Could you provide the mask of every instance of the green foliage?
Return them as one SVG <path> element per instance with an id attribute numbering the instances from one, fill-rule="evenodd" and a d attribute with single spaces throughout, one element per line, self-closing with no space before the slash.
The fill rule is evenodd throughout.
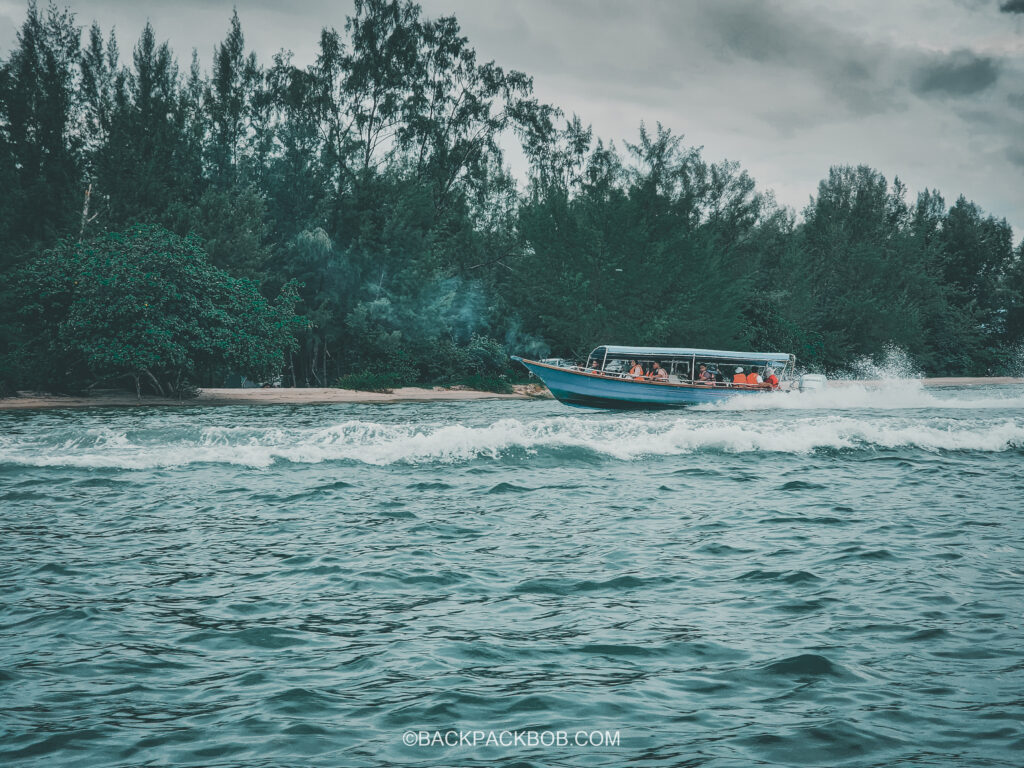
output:
<path id="1" fill-rule="evenodd" d="M 212 264 L 233 274 L 258 280 L 263 278 L 270 255 L 263 243 L 265 226 L 265 203 L 258 191 L 251 187 L 236 187 L 226 188 L 212 187 L 203 194 L 194 210 L 190 212 L 187 221 L 191 225 L 190 229 L 201 237 Z M 186 228 L 179 223 L 180 230 Z"/>
<path id="2" fill-rule="evenodd" d="M 196 238 L 181 238 L 159 227 L 139 225 L 121 233 L 112 233 L 84 243 L 63 242 L 30 263 L 15 278 L 15 294 L 21 308 L 19 317 L 26 341 L 16 355 L 27 366 L 30 378 L 62 382 L 66 387 L 79 388 L 106 382 L 129 381 L 163 395 L 178 395 L 201 375 L 232 369 L 259 381 L 276 375 L 284 365 L 284 355 L 293 348 L 295 285 L 289 284 L 274 304 L 263 298 L 250 280 L 234 278 L 210 265 Z"/>
<path id="3" fill-rule="evenodd" d="M 475 375 L 470 375 L 460 378 L 454 382 L 455 385 L 465 387 L 469 389 L 496 393 L 501 394 L 510 394 L 515 390 L 508 378 L 491 376 Z"/>
<path id="4" fill-rule="evenodd" d="M 403 379 L 400 372 L 356 372 L 344 375 L 335 382 L 334 386 L 343 389 L 381 393 L 389 393 L 395 388 L 409 385 L 414 382 Z"/>
<path id="5" fill-rule="evenodd" d="M 800 278 L 792 292 L 791 319 L 822 334 L 821 364 L 839 368 L 858 356 L 874 354 L 888 343 L 902 347 L 930 371 L 982 374 L 991 368 L 993 350 L 1004 340 L 998 292 L 1012 255 L 1010 230 L 1006 223 L 982 218 L 976 207 L 961 200 L 947 213 L 938 195 L 925 189 L 912 210 L 904 201 L 904 187 L 897 178 L 890 188 L 882 174 L 863 166 L 834 168 L 804 213 L 805 221 L 797 232 L 798 246 L 788 271 Z"/>
<path id="6" fill-rule="evenodd" d="M 473 386 L 473 382 L 488 385 L 473 388 L 493 389 L 496 385 L 501 392 L 506 387 L 510 371 L 510 359 L 503 345 L 494 339 L 474 334 L 466 345 L 460 346 L 448 341 L 439 341 L 421 360 L 422 377 L 429 382 L 447 386 L 458 385 Z"/>
<path id="7" fill-rule="evenodd" d="M 502 281 L 523 311 L 527 330 L 543 336 L 557 352 L 580 358 L 601 339 L 652 345 L 699 343 L 709 346 L 743 345 L 750 337 L 746 316 L 760 256 L 751 244 L 772 206 L 753 189 L 753 181 L 732 164 L 707 165 L 696 150 L 683 149 L 680 139 L 659 125 L 654 136 L 642 128 L 638 145 L 631 147 L 632 165 L 599 144 L 587 157 L 588 137 L 571 121 L 562 135 L 573 151 L 559 153 L 561 169 L 549 158 L 544 177 L 537 177 L 532 198 L 521 206 L 519 228 L 525 242 L 514 272 Z M 547 188 L 541 186 L 543 178 L 555 179 Z M 567 190 L 565 179 L 575 179 Z"/>
<path id="8" fill-rule="evenodd" d="M 1024 341 L 1024 244 L 1014 251 L 1011 227 L 961 197 L 951 206 L 930 189 L 908 202 L 903 184 L 867 167 L 833 167 L 800 217 L 780 207 L 735 163 L 711 161 L 660 124 L 619 148 L 594 136 L 588 125 L 533 97 L 530 77 L 480 60 L 453 16 L 428 20 L 411 0 L 358 0 L 342 31 L 323 29 L 313 64 L 299 68 L 284 51 L 264 67 L 247 47 L 237 12 L 206 73 L 195 54 L 186 72 L 149 23 L 122 64 L 117 39 L 94 24 L 83 38 L 72 13 L 30 5 L 13 50 L 0 64 L 0 336 L 0 377 L 8 386 L 79 387 L 113 376 L 166 391 L 220 381 L 226 369 L 300 386 L 393 387 L 417 382 L 507 388 L 509 352 L 582 358 L 597 343 L 757 348 L 793 352 L 807 365 L 833 369 L 897 343 L 926 370 L 952 374 L 1010 370 Z M 525 194 L 508 173 L 501 145 L 514 132 L 531 166 Z"/>
<path id="9" fill-rule="evenodd" d="M 395 387 L 426 383 L 447 386 L 460 386 L 494 392 L 511 392 L 509 358 L 503 345 L 491 338 L 474 335 L 466 345 L 458 346 L 450 341 L 438 340 L 427 348 L 419 349 L 402 345 L 400 336 L 394 335 L 387 338 L 377 338 L 372 346 L 376 354 L 365 361 L 363 367 L 339 378 L 335 385 L 341 388 L 371 391 L 385 391 Z"/>
<path id="10" fill-rule="evenodd" d="M 18 45 L 0 66 L 0 180 L 3 190 L 0 200 L 0 269 L 9 269 L 26 251 L 46 244 L 75 229 L 80 208 L 82 148 L 75 121 L 76 81 L 80 32 L 70 11 L 60 11 L 52 4 L 44 15 L 33 0 L 28 6 L 27 17 L 17 36 Z"/>

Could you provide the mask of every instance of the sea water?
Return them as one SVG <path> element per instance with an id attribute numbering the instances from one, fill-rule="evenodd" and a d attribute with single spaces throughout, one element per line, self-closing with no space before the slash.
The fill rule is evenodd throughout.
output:
<path id="1" fill-rule="evenodd" d="M 0 764 L 16 766 L 488 766 L 502 764 L 529 766 L 1019 766 L 1024 752 L 1024 389 L 1013 386 L 927 389 L 912 381 L 769 396 L 683 411 L 640 413 L 574 411 L 552 401 L 494 401 L 433 404 L 152 408 L 0 412 Z"/>

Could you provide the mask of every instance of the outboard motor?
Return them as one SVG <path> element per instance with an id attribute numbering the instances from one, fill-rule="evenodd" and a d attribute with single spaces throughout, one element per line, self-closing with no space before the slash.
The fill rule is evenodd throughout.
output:
<path id="1" fill-rule="evenodd" d="M 800 392 L 821 390 L 825 388 L 827 381 L 826 376 L 819 374 L 801 374 L 799 381 L 799 388 Z"/>

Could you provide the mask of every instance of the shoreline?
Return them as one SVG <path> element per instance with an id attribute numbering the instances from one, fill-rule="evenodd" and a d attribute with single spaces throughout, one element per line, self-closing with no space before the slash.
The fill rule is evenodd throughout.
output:
<path id="1" fill-rule="evenodd" d="M 550 393 L 539 384 L 517 384 L 513 393 L 505 394 L 466 389 L 402 387 L 386 393 L 328 388 L 275 388 L 261 389 L 217 388 L 202 389 L 198 397 L 181 401 L 148 395 L 138 399 L 130 392 L 106 390 L 87 395 L 62 395 L 34 392 L 19 392 L 16 396 L 0 399 L 0 410 L 22 410 L 72 408 L 189 407 L 240 405 L 320 405 L 343 404 L 383 404 L 407 402 L 458 402 L 488 400 L 521 400 L 552 399 Z M 1007 385 L 1024 385 L 1024 378 L 1002 377 L 939 377 L 919 380 L 926 387 Z M 827 385 L 837 387 L 878 383 L 870 381 L 832 380 Z"/>
<path id="2" fill-rule="evenodd" d="M 525 400 L 551 398 L 546 390 L 536 384 L 514 385 L 514 393 L 505 394 L 466 389 L 403 387 L 386 392 L 376 392 L 330 388 L 214 388 L 202 389 L 197 397 L 181 400 L 144 395 L 139 400 L 132 392 L 105 390 L 88 395 L 64 395 L 36 392 L 19 392 L 16 396 L 0 399 L 0 410 L 16 410 L 78 408 L 183 407 L 239 405 L 319 405 L 342 404 L 382 404 L 406 402 L 452 402 L 486 400 Z"/>

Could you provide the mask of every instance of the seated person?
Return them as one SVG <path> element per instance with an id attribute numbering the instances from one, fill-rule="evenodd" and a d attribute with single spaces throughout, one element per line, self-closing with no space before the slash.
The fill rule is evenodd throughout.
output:
<path id="1" fill-rule="evenodd" d="M 733 384 L 747 384 L 747 378 L 744 374 L 743 367 L 737 367 L 734 374 L 733 379 Z"/>
<path id="2" fill-rule="evenodd" d="M 756 367 L 752 367 L 750 373 L 747 374 L 746 381 L 747 385 L 755 386 L 759 385 L 763 383 L 763 379 L 758 372 Z"/>
<path id="3" fill-rule="evenodd" d="M 629 375 L 636 379 L 642 379 L 644 376 L 644 372 L 642 366 L 639 365 L 636 360 L 630 360 L 630 364 Z"/>
<path id="4" fill-rule="evenodd" d="M 772 368 L 767 368 L 765 372 L 766 376 L 766 383 L 773 389 L 779 389 L 779 380 Z"/>
<path id="5" fill-rule="evenodd" d="M 667 371 L 663 368 L 659 362 L 654 362 L 652 369 L 651 377 L 657 381 L 668 381 L 669 377 Z"/>
<path id="6" fill-rule="evenodd" d="M 699 383 L 713 383 L 715 379 L 712 373 L 707 368 L 705 364 L 699 364 L 699 371 L 696 380 Z"/>

